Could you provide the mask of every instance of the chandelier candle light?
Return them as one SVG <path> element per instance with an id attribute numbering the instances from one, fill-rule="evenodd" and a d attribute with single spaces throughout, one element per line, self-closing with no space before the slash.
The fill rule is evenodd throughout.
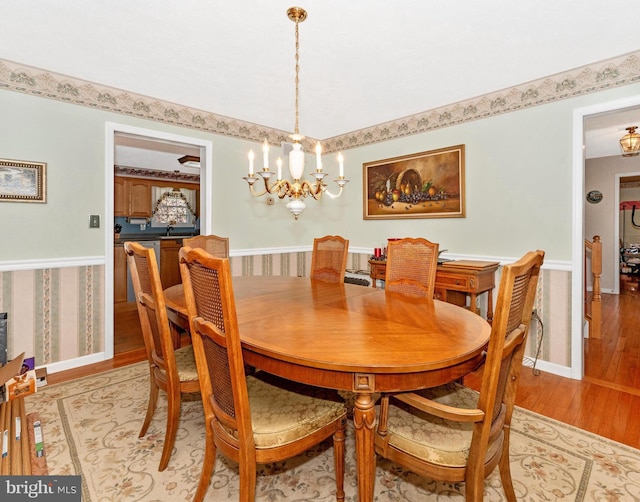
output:
<path id="1" fill-rule="evenodd" d="M 301 180 L 304 171 L 305 157 L 301 142 L 305 137 L 299 133 L 299 113 L 298 109 L 299 99 L 299 34 L 298 25 L 306 19 L 307 15 L 306 11 L 299 7 L 292 7 L 287 10 L 288 18 L 295 22 L 295 126 L 294 133 L 288 136 L 293 140 L 292 149 L 289 153 L 289 169 L 292 181 L 287 180 L 282 178 L 282 159 L 278 158 L 276 162 L 277 170 L 277 180 L 269 185 L 269 180 L 274 173 L 269 170 L 269 145 L 266 137 L 262 146 L 263 158 L 263 169 L 254 174 L 254 166 L 255 155 L 252 149 L 248 154 L 249 164 L 249 174 L 243 178 L 248 184 L 252 195 L 257 196 L 268 194 L 276 195 L 281 199 L 287 196 L 292 199 L 286 206 L 297 219 L 306 206 L 302 199 L 311 196 L 318 201 L 325 192 L 331 197 L 335 198 L 340 196 L 347 181 L 344 176 L 344 160 L 342 154 L 338 153 L 339 177 L 333 181 L 339 186 L 339 191 L 336 195 L 329 192 L 323 180 L 328 173 L 323 172 L 321 145 L 318 141 L 315 148 L 316 160 L 316 170 L 310 174 L 315 180 L 310 182 L 306 180 Z M 258 179 L 257 174 L 264 180 L 264 189 L 261 193 L 254 190 L 254 184 Z"/>

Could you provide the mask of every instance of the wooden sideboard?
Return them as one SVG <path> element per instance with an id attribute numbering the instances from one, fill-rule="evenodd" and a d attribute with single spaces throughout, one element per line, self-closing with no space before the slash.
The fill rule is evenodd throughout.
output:
<path id="1" fill-rule="evenodd" d="M 435 298 L 444 301 L 468 308 L 474 312 L 480 314 L 476 301 L 479 294 L 487 293 L 487 320 L 491 323 L 493 316 L 493 290 L 495 286 L 495 273 L 499 266 L 498 262 L 477 261 L 469 260 L 457 260 L 445 262 L 437 266 L 435 289 Z M 385 280 L 386 272 L 386 261 L 370 259 L 369 261 L 372 286 L 376 287 L 376 280 Z M 466 304 L 469 297 L 469 305 Z"/>

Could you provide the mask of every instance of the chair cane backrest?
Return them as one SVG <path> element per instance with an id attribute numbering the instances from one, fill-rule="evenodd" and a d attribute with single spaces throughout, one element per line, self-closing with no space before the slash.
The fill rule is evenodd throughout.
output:
<path id="1" fill-rule="evenodd" d="M 439 245 L 422 238 L 405 238 L 388 242 L 385 283 L 385 287 L 387 291 L 422 297 L 433 298 L 434 294 Z"/>
<path id="2" fill-rule="evenodd" d="M 518 378 L 521 370 L 525 346 L 528 335 L 536 293 L 539 274 L 544 257 L 544 251 L 527 252 L 518 262 L 503 266 L 497 302 L 482 380 L 478 405 L 492 420 L 476 425 L 484 430 L 480 433 L 489 438 L 490 430 L 510 424 L 515 401 Z M 486 443 L 483 439 L 479 444 Z"/>
<path id="3" fill-rule="evenodd" d="M 229 261 L 225 259 L 212 256 L 200 249 L 183 247 L 180 251 L 180 264 L 193 342 L 205 411 L 205 417 L 209 420 L 215 418 L 220 424 L 237 432 L 238 439 L 249 448 L 253 448 L 253 439 L 246 383 Z"/>
<path id="4" fill-rule="evenodd" d="M 315 238 L 312 253 L 311 271 L 310 278 L 316 280 L 320 280 L 325 282 L 342 283 L 344 279 L 347 262 L 349 241 L 339 236 L 332 236 L 330 235 L 319 238 Z"/>
<path id="5" fill-rule="evenodd" d="M 163 290 L 154 249 L 144 247 L 136 242 L 125 242 L 124 246 L 132 280 L 145 346 L 150 363 L 154 364 L 177 377 L 174 355 L 174 343 L 170 330 Z"/>
<path id="6" fill-rule="evenodd" d="M 209 254 L 221 258 L 229 258 L 229 238 L 221 237 L 214 235 L 199 235 L 189 238 L 183 239 L 183 247 L 200 248 L 205 250 Z"/>

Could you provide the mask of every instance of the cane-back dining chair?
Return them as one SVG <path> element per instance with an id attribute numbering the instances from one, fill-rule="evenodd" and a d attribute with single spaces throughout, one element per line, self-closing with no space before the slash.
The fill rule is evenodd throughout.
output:
<path id="1" fill-rule="evenodd" d="M 437 268 L 438 252 L 439 245 L 422 238 L 406 238 L 395 240 L 389 240 L 387 247 L 385 290 L 415 296 L 424 296 L 430 298 L 434 297 L 435 281 Z"/>
<path id="2" fill-rule="evenodd" d="M 174 445 L 180 417 L 182 395 L 200 392 L 198 376 L 192 345 L 178 348 L 175 337 L 170 328 L 164 296 L 154 250 L 143 246 L 135 242 L 125 242 L 124 246 L 130 270 L 136 301 L 150 372 L 150 389 L 147 413 L 138 437 L 143 437 L 147 431 L 155 411 L 160 388 L 167 393 L 168 408 L 166 430 L 162 454 L 158 471 L 163 471 L 168 465 Z"/>
<path id="3" fill-rule="evenodd" d="M 201 476 L 194 500 L 201 501 L 205 496 L 214 468 L 217 450 L 239 464 L 240 482 L 240 501 L 254 501 L 256 488 L 257 464 L 277 462 L 296 456 L 333 435 L 336 484 L 336 500 L 343 501 L 346 407 L 335 392 L 280 379 L 261 371 L 249 375 L 245 373 L 229 260 L 212 257 L 202 250 L 183 247 L 180 251 L 180 265 L 197 366 L 200 378 L 206 430 L 205 456 Z"/>
<path id="4" fill-rule="evenodd" d="M 496 309 L 484 365 L 479 393 L 457 383 L 452 383 L 431 389 L 382 397 L 380 408 L 380 420 L 375 436 L 375 449 L 378 454 L 418 474 L 432 479 L 452 483 L 465 482 L 466 501 L 481 501 L 483 497 L 484 480 L 498 465 L 504 490 L 508 501 L 516 501 L 509 465 L 509 445 L 510 427 L 517 387 L 536 291 L 538 278 L 545 252 L 536 251 L 528 253 L 515 263 L 503 267 Z"/>
<path id="5" fill-rule="evenodd" d="M 339 236 L 328 235 L 320 238 L 315 238 L 313 246 L 310 278 L 316 280 L 327 282 L 343 283 L 344 279 L 347 262 L 349 241 Z"/>
<path id="6" fill-rule="evenodd" d="M 220 258 L 229 258 L 229 238 L 212 235 L 199 235 L 189 238 L 183 239 L 183 247 L 198 248 L 204 249 L 207 253 Z"/>

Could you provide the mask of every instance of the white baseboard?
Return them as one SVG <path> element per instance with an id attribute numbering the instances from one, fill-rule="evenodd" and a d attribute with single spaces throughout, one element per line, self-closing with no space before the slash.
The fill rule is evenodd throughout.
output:
<path id="1" fill-rule="evenodd" d="M 567 378 L 573 378 L 571 374 L 571 368 L 566 366 L 562 366 L 557 364 L 548 362 L 546 361 L 538 360 L 535 365 L 536 369 L 559 376 Z M 523 362 L 523 372 L 528 368 L 532 368 L 534 363 L 534 358 L 525 355 Z"/>
<path id="2" fill-rule="evenodd" d="M 108 359 L 105 352 L 98 352 L 98 353 L 62 361 L 52 363 L 45 365 L 49 374 L 76 368 L 104 361 Z"/>

